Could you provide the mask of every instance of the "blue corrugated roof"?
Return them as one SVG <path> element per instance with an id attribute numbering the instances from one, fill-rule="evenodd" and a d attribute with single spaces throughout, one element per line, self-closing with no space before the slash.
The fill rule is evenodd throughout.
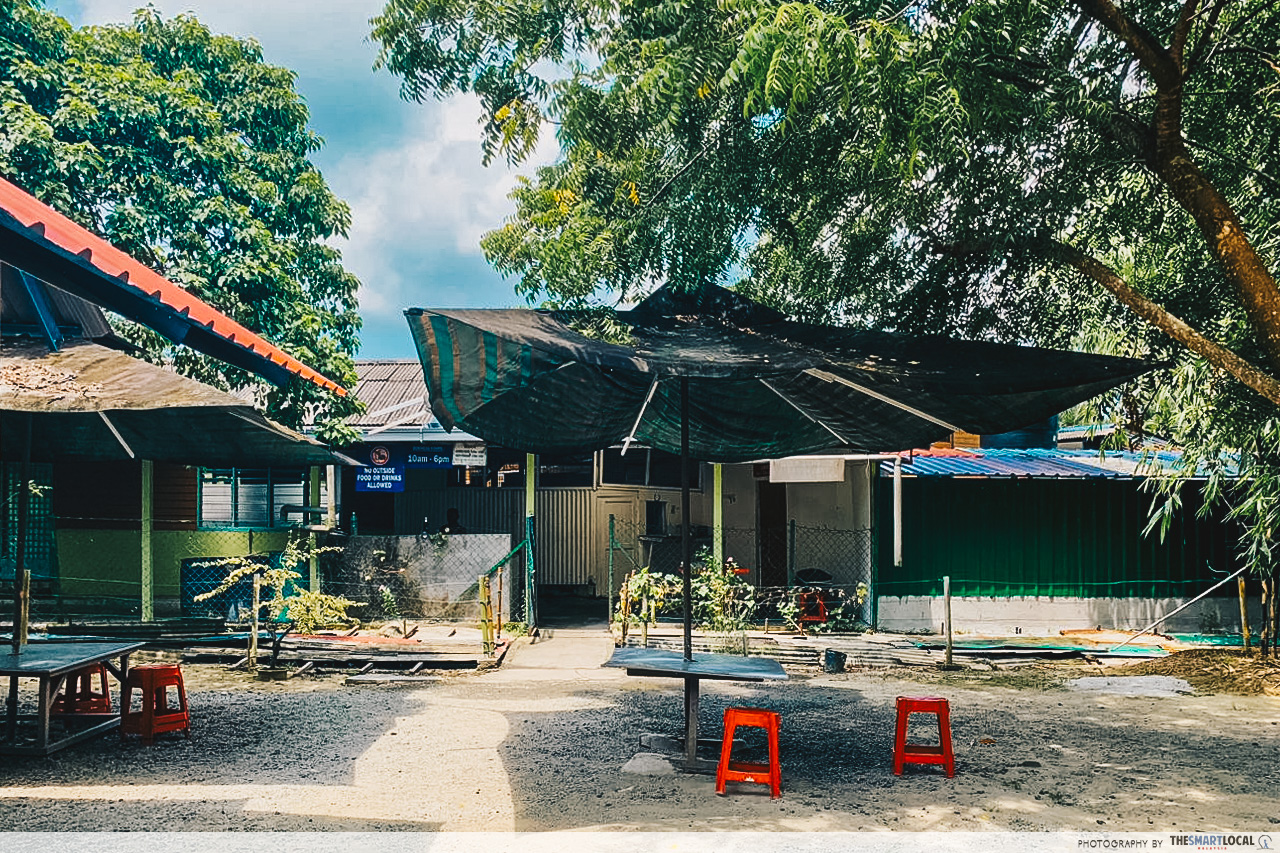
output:
<path id="1" fill-rule="evenodd" d="M 946 450 L 934 456 L 935 451 L 923 451 L 913 456 L 903 469 L 905 475 L 941 477 L 1015 477 L 1038 478 L 1129 478 L 1147 476 L 1163 470 L 1173 470 L 1179 454 L 1167 451 L 1157 453 L 1110 451 L 1039 449 L 984 449 L 960 452 Z M 892 476 L 893 462 L 882 462 L 881 473 Z"/>
<path id="2" fill-rule="evenodd" d="M 918 450 L 903 467 L 903 475 L 927 477 L 1097 478 L 1120 479 L 1142 478 L 1178 472 L 1181 455 L 1178 451 L 1113 451 L 1046 449 L 1004 449 L 985 448 L 969 450 Z M 881 462 L 881 474 L 892 477 L 894 462 Z M 1229 468 L 1228 476 L 1236 476 L 1233 463 Z"/>

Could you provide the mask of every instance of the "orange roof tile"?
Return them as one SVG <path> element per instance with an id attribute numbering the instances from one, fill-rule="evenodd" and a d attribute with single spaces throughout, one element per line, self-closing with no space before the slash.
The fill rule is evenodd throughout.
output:
<path id="1" fill-rule="evenodd" d="M 157 301 L 183 317 L 259 358 L 341 396 L 348 394 L 344 388 L 157 273 L 100 237 L 87 230 L 6 180 L 0 177 L 0 207 L 21 223 L 54 245 L 83 259 L 101 273 Z"/>

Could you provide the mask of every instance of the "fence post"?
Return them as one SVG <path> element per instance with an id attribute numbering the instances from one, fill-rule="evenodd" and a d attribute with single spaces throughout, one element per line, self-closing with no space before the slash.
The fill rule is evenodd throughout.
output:
<path id="1" fill-rule="evenodd" d="M 792 585 L 792 578 L 794 577 L 796 556 L 796 523 L 795 519 L 791 519 L 788 523 L 787 571 L 787 585 L 789 589 Z"/>
<path id="2" fill-rule="evenodd" d="M 250 634 L 247 654 L 249 669 L 256 669 L 258 652 L 259 616 L 261 575 L 255 571 L 252 577 L 252 595 L 250 623 Z"/>
<path id="3" fill-rule="evenodd" d="M 490 592 L 490 583 L 487 575 L 481 575 L 479 579 L 478 588 L 481 612 L 482 645 L 484 654 L 491 657 L 496 649 L 492 603 Z"/>
<path id="4" fill-rule="evenodd" d="M 615 525 L 615 515 L 609 513 L 607 562 L 608 576 L 607 586 L 606 619 L 611 627 L 612 617 L 612 610 L 614 567 Z"/>

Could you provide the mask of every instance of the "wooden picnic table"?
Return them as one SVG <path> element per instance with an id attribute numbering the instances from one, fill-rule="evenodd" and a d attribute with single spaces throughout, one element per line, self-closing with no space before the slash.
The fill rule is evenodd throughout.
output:
<path id="1" fill-rule="evenodd" d="M 787 680 L 788 676 L 779 662 L 771 658 L 720 654 L 695 653 L 692 660 L 686 660 L 681 653 L 668 650 L 647 648 L 618 648 L 603 666 L 624 668 L 628 676 L 683 678 L 685 686 L 685 767 L 690 770 L 710 772 L 715 770 L 715 763 L 697 759 L 699 684 L 702 679 L 758 682 Z"/>
<path id="2" fill-rule="evenodd" d="M 53 699 L 70 673 L 102 663 L 122 687 L 127 674 L 129 656 L 146 644 L 141 642 L 51 642 L 27 645 L 21 655 L 9 651 L 0 655 L 0 677 L 8 676 L 9 687 L 4 729 L 0 741 L 0 755 L 46 755 L 116 728 L 120 722 L 120 713 L 68 714 L 59 716 L 67 731 L 56 738 L 51 731 Z M 19 681 L 23 678 L 35 679 L 37 683 L 37 708 L 35 714 L 19 714 Z"/>

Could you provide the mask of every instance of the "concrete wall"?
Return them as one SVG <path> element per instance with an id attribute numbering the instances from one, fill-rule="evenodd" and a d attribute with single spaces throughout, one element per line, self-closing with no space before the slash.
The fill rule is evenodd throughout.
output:
<path id="1" fill-rule="evenodd" d="M 1096 628 L 1137 631 L 1185 603 L 1189 599 L 1032 597 L 990 598 L 956 597 L 951 601 L 956 634 L 977 634 L 1051 636 L 1065 630 Z M 892 632 L 942 632 L 944 604 L 942 597 L 882 597 L 878 599 L 878 629 Z M 1160 625 L 1159 630 L 1166 633 L 1235 633 L 1240 631 L 1239 602 L 1235 597 L 1209 598 L 1200 601 Z M 1261 622 L 1261 611 L 1256 596 L 1250 602 L 1250 622 L 1255 634 Z"/>

